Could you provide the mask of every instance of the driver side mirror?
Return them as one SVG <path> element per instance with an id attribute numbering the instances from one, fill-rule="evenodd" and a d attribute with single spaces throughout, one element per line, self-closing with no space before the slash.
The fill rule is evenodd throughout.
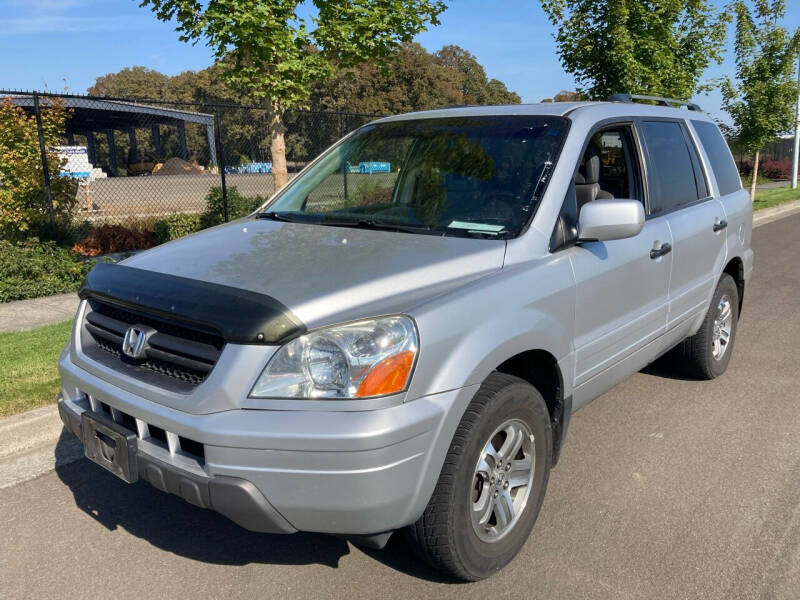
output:
<path id="1" fill-rule="evenodd" d="M 599 199 L 584 204 L 580 211 L 578 227 L 578 233 L 579 241 L 609 241 L 634 237 L 640 233 L 645 223 L 645 216 L 642 202 L 637 200 L 619 199 Z"/>

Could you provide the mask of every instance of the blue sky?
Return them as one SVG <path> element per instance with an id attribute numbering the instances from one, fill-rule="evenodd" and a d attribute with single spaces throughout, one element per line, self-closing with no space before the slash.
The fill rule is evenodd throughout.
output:
<path id="1" fill-rule="evenodd" d="M 100 75 L 138 64 L 172 75 L 190 69 L 202 69 L 210 64 L 210 52 L 202 45 L 192 46 L 179 42 L 172 26 L 157 21 L 148 9 L 139 8 L 137 0 L 0 0 L 0 54 L 3 58 L 0 70 L 0 89 L 40 89 L 62 90 L 65 84 L 71 92 L 82 93 Z M 571 77 L 564 73 L 555 54 L 552 27 L 545 17 L 537 0 L 505 0 L 499 3 L 480 0 L 451 0 L 451 5 L 441 18 L 442 24 L 419 36 L 418 41 L 431 51 L 447 44 L 456 44 L 472 52 L 486 68 L 488 75 L 500 79 L 520 94 L 525 102 L 536 102 L 561 90 L 575 88 Z M 696 98 L 701 106 L 716 116 L 721 116 L 719 94 Z M 785 24 L 790 27 L 800 27 L 800 2 L 790 0 Z M 722 66 L 710 68 L 706 77 L 716 77 L 732 70 L 731 51 Z"/>

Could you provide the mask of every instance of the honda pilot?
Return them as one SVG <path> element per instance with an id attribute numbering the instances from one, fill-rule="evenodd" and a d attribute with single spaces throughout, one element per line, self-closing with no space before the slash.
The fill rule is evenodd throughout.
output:
<path id="1" fill-rule="evenodd" d="M 118 264 L 98 264 L 85 279 L 72 338 L 60 358 L 60 415 L 67 428 L 83 441 L 86 456 L 128 482 L 144 480 L 195 505 L 214 510 L 250 530 L 272 534 L 315 532 L 338 535 L 367 546 L 383 547 L 393 532 L 402 531 L 423 559 L 457 579 L 478 580 L 498 571 L 520 551 L 534 524 L 574 412 L 672 349 L 698 379 L 722 376 L 731 360 L 745 288 L 752 271 L 752 208 L 727 145 L 714 122 L 693 104 L 617 96 L 612 101 L 453 108 L 388 117 L 363 126 L 328 149 L 252 215 L 137 254 Z"/>

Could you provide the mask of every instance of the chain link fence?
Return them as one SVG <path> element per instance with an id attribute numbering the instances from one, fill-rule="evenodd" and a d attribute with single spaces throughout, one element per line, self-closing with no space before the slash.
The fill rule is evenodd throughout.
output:
<path id="1" fill-rule="evenodd" d="M 152 222 L 177 213 L 198 214 L 217 211 L 221 220 L 228 220 L 249 212 L 275 192 L 267 110 L 261 107 L 229 104 L 172 102 L 0 90 L 0 100 L 14 104 L 36 118 L 43 172 L 51 223 L 55 225 L 53 181 L 69 179 L 73 220 L 94 225 Z M 290 111 L 284 115 L 286 156 L 290 178 L 337 139 L 381 115 L 308 111 Z M 51 120 L 41 118 L 54 108 L 63 112 L 63 128 L 57 145 L 52 143 Z"/>

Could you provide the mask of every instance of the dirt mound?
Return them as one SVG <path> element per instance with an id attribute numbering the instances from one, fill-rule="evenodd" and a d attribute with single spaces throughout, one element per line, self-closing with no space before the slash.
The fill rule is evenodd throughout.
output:
<path id="1" fill-rule="evenodd" d="M 180 158 L 177 157 L 173 157 L 166 160 L 161 168 L 156 171 L 153 175 L 176 175 L 199 174 L 203 173 L 203 170 Z"/>

